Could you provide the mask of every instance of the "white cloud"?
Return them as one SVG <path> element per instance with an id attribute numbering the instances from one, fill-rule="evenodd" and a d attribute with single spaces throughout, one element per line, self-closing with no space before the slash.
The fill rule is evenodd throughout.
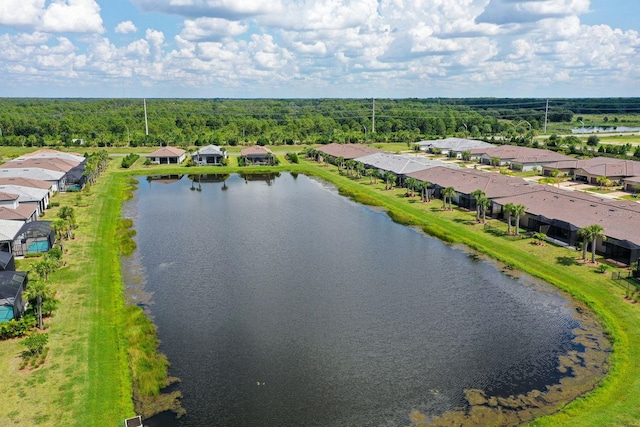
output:
<path id="1" fill-rule="evenodd" d="M 118 24 L 115 29 L 115 32 L 119 34 L 126 34 L 133 33 L 137 32 L 137 28 L 133 22 L 131 21 L 123 21 Z"/>
<path id="2" fill-rule="evenodd" d="M 246 33 L 249 28 L 248 26 L 236 21 L 230 21 L 225 19 L 215 18 L 199 18 L 195 20 L 185 20 L 185 26 L 180 36 L 187 40 L 219 40 L 228 37 L 234 37 Z"/>
<path id="3" fill-rule="evenodd" d="M 0 25 L 21 29 L 27 29 L 52 33 L 103 33 L 104 31 L 100 14 L 100 7 L 95 0 L 53 0 L 46 7 L 45 0 L 3 0 L 0 4 Z"/>
<path id="4" fill-rule="evenodd" d="M 0 25 L 17 28 L 32 28 L 36 26 L 40 19 L 40 17 L 44 8 L 45 0 L 2 0 L 0 3 Z"/>

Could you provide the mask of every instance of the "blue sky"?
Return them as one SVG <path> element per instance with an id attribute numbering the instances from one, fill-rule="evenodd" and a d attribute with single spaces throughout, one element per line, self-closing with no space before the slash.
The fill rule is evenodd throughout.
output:
<path id="1" fill-rule="evenodd" d="M 595 97 L 640 96 L 640 1 L 627 0 L 0 0 L 0 97 L 151 97 L 246 98 L 267 97 L 282 98 L 349 97 L 364 98 L 453 97 Z"/>

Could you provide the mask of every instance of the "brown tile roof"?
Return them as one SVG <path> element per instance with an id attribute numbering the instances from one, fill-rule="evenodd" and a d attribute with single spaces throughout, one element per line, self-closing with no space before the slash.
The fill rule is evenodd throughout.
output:
<path id="1" fill-rule="evenodd" d="M 0 185 L 9 185 L 22 186 L 26 187 L 44 189 L 48 190 L 52 188 L 53 184 L 47 181 L 32 179 L 20 177 L 0 177 Z"/>
<path id="2" fill-rule="evenodd" d="M 636 176 L 632 177 L 625 177 L 624 179 L 625 183 L 640 183 L 640 176 Z"/>
<path id="3" fill-rule="evenodd" d="M 567 169 L 581 170 L 588 175 L 594 175 L 610 177 L 623 177 L 640 176 L 640 162 L 636 161 L 618 159 L 606 157 L 596 157 L 588 159 L 557 162 L 548 164 L 543 167 L 547 170 L 552 169 L 568 170 Z"/>
<path id="4" fill-rule="evenodd" d="M 509 202 L 524 205 L 528 214 L 533 215 L 541 215 L 547 218 L 561 220 L 581 228 L 593 224 L 600 224 L 604 229 L 604 234 L 618 240 L 628 240 L 640 246 L 640 204 L 630 201 L 614 201 L 604 199 L 581 192 L 563 190 L 554 188 L 550 186 L 543 186 L 542 190 L 524 194 L 495 199 L 494 201 L 503 205 Z"/>
<path id="5" fill-rule="evenodd" d="M 33 204 L 20 204 L 16 209 L 12 209 L 4 206 L 0 206 L 0 220 L 20 220 L 24 221 L 32 217 L 36 213 L 37 209 L 37 205 Z"/>
<path id="6" fill-rule="evenodd" d="M 317 151 L 336 158 L 338 157 L 342 157 L 346 160 L 353 159 L 376 153 L 383 152 L 383 150 L 369 147 L 367 146 L 355 144 L 342 144 L 332 143 L 327 145 L 318 147 Z"/>
<path id="7" fill-rule="evenodd" d="M 65 159 L 57 158 L 28 158 L 24 160 L 12 160 L 2 165 L 2 168 L 39 168 L 54 171 L 67 173 L 80 164 L 80 163 Z"/>
<path id="8" fill-rule="evenodd" d="M 23 155 L 22 157 L 28 157 L 41 155 L 56 154 L 69 154 L 74 156 L 78 156 L 82 157 L 82 155 L 78 153 L 74 152 L 62 152 L 58 150 L 50 149 L 39 149 L 39 150 L 29 153 Z"/>
<path id="9" fill-rule="evenodd" d="M 407 176 L 443 187 L 452 186 L 458 193 L 469 194 L 478 189 L 482 190 L 488 198 L 502 197 L 509 195 L 537 191 L 543 186 L 532 184 L 521 178 L 492 172 L 484 172 L 471 169 L 454 169 L 442 167 L 435 167 L 407 174 Z"/>
<path id="10" fill-rule="evenodd" d="M 256 146 L 251 146 L 241 150 L 241 156 L 264 156 L 272 153 L 271 150 L 263 146 L 254 145 Z"/>
<path id="11" fill-rule="evenodd" d="M 180 157 L 187 152 L 186 151 L 177 147 L 168 146 L 162 147 L 156 150 L 150 154 L 146 155 L 146 157 Z"/>
<path id="12" fill-rule="evenodd" d="M 508 145 L 498 147 L 474 149 L 470 151 L 473 156 L 480 156 L 485 155 L 491 157 L 497 157 L 505 161 L 520 163 L 530 163 L 551 162 L 555 162 L 573 159 L 569 156 L 554 152 L 550 150 Z"/>
<path id="13" fill-rule="evenodd" d="M 18 199 L 19 197 L 19 195 L 4 192 L 0 192 L 0 201 L 13 201 Z"/>

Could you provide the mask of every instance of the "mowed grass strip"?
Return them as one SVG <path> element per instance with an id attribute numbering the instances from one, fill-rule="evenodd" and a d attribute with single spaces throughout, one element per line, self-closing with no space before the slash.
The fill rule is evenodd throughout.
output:
<path id="1" fill-rule="evenodd" d="M 50 281 L 60 301 L 54 316 L 45 321 L 49 338 L 49 355 L 42 368 L 33 372 L 18 371 L 22 339 L 0 342 L 0 387 L 3 391 L 0 426 L 22 425 L 39 426 L 120 426 L 124 416 L 133 414 L 130 373 L 127 362 L 122 327 L 124 303 L 115 235 L 115 223 L 120 215 L 121 201 L 118 194 L 122 185 L 113 174 L 106 173 L 88 192 L 83 192 L 79 202 L 77 193 L 58 194 L 52 200 L 63 206 L 73 206 L 78 224 L 73 240 L 63 242 L 66 252 L 63 259 L 67 265 L 51 275 Z M 43 220 L 54 220 L 58 207 L 46 211 Z M 19 262 L 19 268 L 27 269 L 30 261 L 25 259 Z"/>

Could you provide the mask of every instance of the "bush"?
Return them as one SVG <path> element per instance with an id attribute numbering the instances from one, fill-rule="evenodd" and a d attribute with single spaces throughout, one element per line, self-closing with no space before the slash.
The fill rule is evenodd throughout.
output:
<path id="1" fill-rule="evenodd" d="M 605 264 L 601 264 L 595 269 L 600 273 L 605 273 L 609 268 L 610 267 Z"/>
<path id="2" fill-rule="evenodd" d="M 298 155 L 295 153 L 287 153 L 285 156 L 288 161 L 295 164 L 299 163 Z"/>
<path id="3" fill-rule="evenodd" d="M 140 156 L 139 155 L 134 153 L 130 153 L 125 157 L 122 160 L 121 168 L 128 168 L 136 162 Z"/>
<path id="4" fill-rule="evenodd" d="M 18 320 L 13 319 L 8 322 L 0 323 L 0 340 L 18 337 L 25 335 L 31 329 L 36 326 L 36 320 L 34 316 L 25 316 Z"/>
<path id="5" fill-rule="evenodd" d="M 31 333 L 23 342 L 22 340 L 22 345 L 26 346 L 28 352 L 33 355 L 42 353 L 48 341 L 48 335 L 44 333 Z"/>

